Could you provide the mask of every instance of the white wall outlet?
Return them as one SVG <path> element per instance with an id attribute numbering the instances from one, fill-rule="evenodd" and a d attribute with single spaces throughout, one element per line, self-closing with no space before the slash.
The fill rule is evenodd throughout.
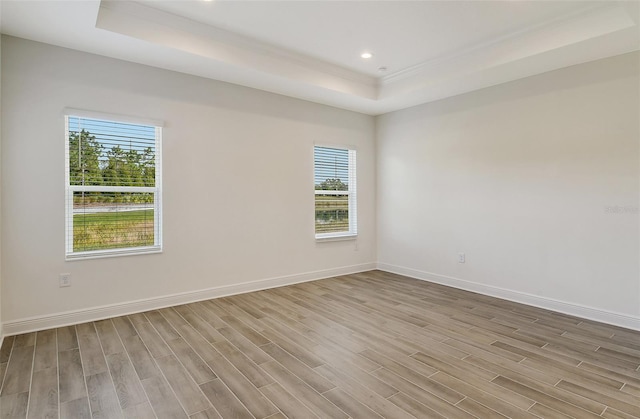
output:
<path id="1" fill-rule="evenodd" d="M 465 263 L 465 253 L 458 253 L 458 263 Z"/>
<path id="2" fill-rule="evenodd" d="M 70 287 L 71 285 L 71 274 L 69 273 L 61 273 L 59 276 L 59 287 Z"/>

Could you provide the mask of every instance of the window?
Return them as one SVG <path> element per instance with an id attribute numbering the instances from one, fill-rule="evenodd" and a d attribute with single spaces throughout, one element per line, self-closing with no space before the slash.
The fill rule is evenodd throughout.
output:
<path id="1" fill-rule="evenodd" d="M 314 151 L 315 215 L 315 227 L 316 239 L 348 237 L 353 237 L 357 235 L 356 182 L 356 150 L 349 149 L 315 146 Z"/>
<path id="2" fill-rule="evenodd" d="M 157 252 L 162 250 L 161 223 L 161 128 L 159 123 L 140 124 L 128 122 L 122 118 L 104 119 L 82 111 L 69 111 L 65 117 L 66 145 L 65 153 L 66 157 L 66 259 Z"/>

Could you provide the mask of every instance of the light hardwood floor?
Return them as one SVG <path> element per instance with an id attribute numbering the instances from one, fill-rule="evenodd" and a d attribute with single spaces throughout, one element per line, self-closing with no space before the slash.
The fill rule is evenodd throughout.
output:
<path id="1" fill-rule="evenodd" d="M 6 338 L 0 351 L 1 417 L 34 418 L 265 418 L 430 418 L 501 417 L 524 418 L 621 418 L 640 417 L 640 333 L 531 307 L 377 271 L 372 271 L 72 326 Z"/>

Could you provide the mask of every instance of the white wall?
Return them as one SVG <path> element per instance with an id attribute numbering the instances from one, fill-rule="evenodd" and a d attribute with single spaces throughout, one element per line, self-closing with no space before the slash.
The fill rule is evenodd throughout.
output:
<path id="1" fill-rule="evenodd" d="M 383 269 L 635 327 L 640 329 L 639 214 L 639 150 L 640 112 L 639 53 L 633 53 L 564 69 L 382 116 L 377 119 L 377 175 L 378 259 Z M 466 252 L 466 264 L 457 263 L 457 252 Z M 606 207 L 617 207 L 618 213 L 607 212 Z"/>
<path id="2" fill-rule="evenodd" d="M 1 239 L 0 241 L 0 345 L 2 344 L 4 335 L 3 331 L 2 314 L 2 256 Z M 2 191 L 2 166 L 1 162 L 2 136 L 2 121 L 0 116 L 0 239 L 2 235 L 1 231 L 2 207 Z M 2 77 L 2 56 L 1 41 L 0 44 L 0 81 Z M 2 115 L 2 95 L 1 82 L 0 85 L 0 115 Z M 0 1 L 0 22 L 1 20 L 1 15 L 2 5 Z"/>
<path id="3" fill-rule="evenodd" d="M 9 37 L 2 37 L 2 102 L 2 235 L 3 321 L 8 325 L 27 318 L 237 284 L 269 278 L 282 278 L 282 283 L 372 267 L 375 260 L 374 118 L 364 115 L 232 85 Z M 63 110 L 65 106 L 163 120 L 164 246 L 163 254 L 64 262 L 64 127 Z M 354 145 L 358 151 L 359 240 L 316 244 L 314 237 L 313 142 Z M 72 273 L 72 287 L 58 288 L 58 273 Z"/>
<path id="4" fill-rule="evenodd" d="M 97 316 L 110 314 L 95 307 L 115 305 L 115 312 L 139 306 L 122 303 L 184 293 L 219 287 L 224 290 L 266 278 L 280 278 L 269 285 L 370 268 L 376 257 L 384 269 L 632 326 L 640 319 L 639 170 L 639 54 L 630 54 L 573 67 L 378 117 L 371 117 L 250 89 L 4 36 L 2 40 L 2 152 L 0 159 L 2 318 L 8 332 L 47 325 L 37 319 L 51 317 L 53 325 L 77 319 L 57 313 L 78 310 Z M 164 120 L 164 254 L 64 262 L 64 137 L 63 108 L 71 107 Z M 313 234 L 312 146 L 315 142 L 356 145 L 359 152 L 359 241 L 316 244 Z M 72 287 L 59 289 L 57 276 L 62 272 L 72 273 Z M 457 252 L 466 252 L 467 263 L 457 264 Z M 605 207 L 617 207 L 618 213 L 606 212 Z M 377 151 L 372 143 L 377 131 Z"/>

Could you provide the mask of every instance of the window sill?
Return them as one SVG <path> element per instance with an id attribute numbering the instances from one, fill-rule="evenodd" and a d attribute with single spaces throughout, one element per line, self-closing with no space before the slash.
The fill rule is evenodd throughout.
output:
<path id="1" fill-rule="evenodd" d="M 345 241 L 356 240 L 358 236 L 355 234 L 349 233 L 345 233 L 347 234 L 334 235 L 320 236 L 316 236 L 315 238 L 316 242 L 324 242 L 341 241 Z"/>
<path id="2" fill-rule="evenodd" d="M 65 258 L 66 261 L 78 261 L 90 259 L 108 258 L 113 257 L 133 256 L 138 255 L 162 253 L 162 246 L 150 246 L 150 247 L 114 249 L 82 252 L 79 252 L 71 254 L 67 254 Z"/>

